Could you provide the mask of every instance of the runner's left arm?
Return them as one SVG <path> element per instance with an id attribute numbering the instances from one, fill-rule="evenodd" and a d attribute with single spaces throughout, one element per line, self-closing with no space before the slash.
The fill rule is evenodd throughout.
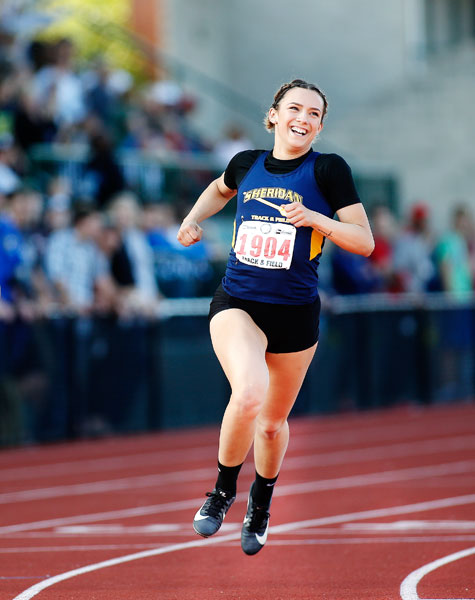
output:
<path id="1" fill-rule="evenodd" d="M 374 240 L 365 210 L 361 203 L 349 205 L 337 211 L 339 221 L 335 220 L 315 211 L 310 210 L 300 203 L 285 204 L 286 215 L 290 223 L 297 227 L 306 226 L 311 227 L 344 249 L 360 255 L 369 256 L 374 248 Z"/>

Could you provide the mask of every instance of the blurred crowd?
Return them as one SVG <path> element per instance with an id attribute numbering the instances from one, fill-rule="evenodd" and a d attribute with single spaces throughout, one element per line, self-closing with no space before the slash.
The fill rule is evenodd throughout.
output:
<path id="1" fill-rule="evenodd" d="M 335 247 L 332 252 L 331 261 L 330 287 L 335 294 L 391 293 L 395 294 L 408 293 L 447 292 L 457 295 L 473 292 L 475 288 L 475 223 L 469 206 L 463 203 L 455 204 L 451 212 L 451 219 L 444 232 L 436 234 L 431 224 L 430 207 L 427 203 L 420 201 L 413 204 L 406 215 L 398 220 L 386 205 L 375 205 L 370 212 L 370 219 L 375 240 L 375 248 L 371 256 L 367 258 L 352 254 Z"/>
<path id="2" fill-rule="evenodd" d="M 77 314 L 156 315 L 162 297 L 191 297 L 212 295 L 227 249 L 210 240 L 185 250 L 176 242 L 176 234 L 189 199 L 164 202 L 160 197 L 143 199 L 130 182 L 116 158 L 119 150 L 211 155 L 221 169 L 236 152 L 253 145 L 238 127 L 231 125 L 221 140 L 204 140 L 189 123 L 197 101 L 170 78 L 160 78 L 138 88 L 128 72 L 111 69 L 104 60 L 97 60 L 78 71 L 74 46 L 68 38 L 53 42 L 19 40 L 12 31 L 0 30 L 0 319 L 8 321 L 19 317 L 26 320 L 57 314 Z M 375 251 L 369 259 L 336 248 L 326 248 L 330 258 L 321 284 L 328 294 L 392 293 L 441 291 L 466 292 L 475 289 L 475 233 L 473 217 L 468 207 L 460 203 L 454 210 L 446 231 L 436 236 L 432 228 L 429 204 L 417 201 L 406 215 L 397 218 L 384 204 L 372 207 L 370 216 L 376 243 Z M 31 150 L 38 144 L 82 145 L 88 148 L 79 186 L 64 173 L 50 174 L 38 181 L 33 175 Z"/>
<path id="3" fill-rule="evenodd" d="M 117 159 L 120 150 L 148 152 L 157 156 L 200 154 L 213 157 L 217 165 L 224 164 L 235 152 L 251 144 L 237 127 L 231 126 L 224 136 L 212 143 L 198 135 L 189 122 L 196 103 L 174 80 L 161 78 L 138 86 L 128 72 L 110 68 L 101 58 L 81 69 L 77 69 L 74 44 L 67 38 L 56 42 L 34 41 L 26 42 L 0 27 L 0 317 L 6 320 L 56 314 L 116 313 L 122 316 L 156 314 L 161 297 L 190 297 L 208 295 L 214 282 L 213 265 L 220 256 L 220 249 L 207 241 L 186 251 L 176 242 L 176 233 L 186 208 L 186 198 L 177 198 L 175 203 L 165 202 L 159 197 L 144 199 L 131 183 Z M 31 152 L 39 143 L 64 148 L 87 147 L 86 157 L 79 178 L 60 171 L 36 178 Z"/>

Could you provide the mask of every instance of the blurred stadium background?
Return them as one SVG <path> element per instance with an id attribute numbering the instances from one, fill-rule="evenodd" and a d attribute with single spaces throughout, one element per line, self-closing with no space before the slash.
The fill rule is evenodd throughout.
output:
<path id="1" fill-rule="evenodd" d="M 289 4 L 264 0 L 109 0 L 103 4 L 87 0 L 2 0 L 0 16 L 0 447 L 220 422 L 229 390 L 211 349 L 206 316 L 210 297 L 223 272 L 232 228 L 233 204 L 207 224 L 205 242 L 187 252 L 174 241 L 180 218 L 207 183 L 223 170 L 231 156 L 245 147 L 271 147 L 261 120 L 279 84 L 299 76 L 323 87 L 331 106 L 317 150 L 341 153 L 351 165 L 360 195 L 369 213 L 377 246 L 371 259 L 352 256 L 327 244 L 321 266 L 322 322 L 321 345 L 298 400 L 295 414 L 330 413 L 405 404 L 472 402 L 475 396 L 475 236 L 474 113 L 475 81 L 475 0 L 297 0 Z"/>

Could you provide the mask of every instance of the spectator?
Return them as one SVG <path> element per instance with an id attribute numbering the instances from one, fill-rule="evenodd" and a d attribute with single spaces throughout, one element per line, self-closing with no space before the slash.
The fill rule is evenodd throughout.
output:
<path id="1" fill-rule="evenodd" d="M 93 70 L 86 72 L 84 80 L 86 80 L 86 99 L 88 111 L 98 118 L 104 126 L 112 124 L 113 117 L 115 110 L 115 104 L 116 98 L 109 84 L 110 71 L 104 59 L 100 58 L 95 61 Z"/>
<path id="2" fill-rule="evenodd" d="M 43 206 L 43 202 L 41 194 L 35 190 L 24 187 L 17 190 L 12 194 L 9 204 L 9 213 L 21 236 L 20 253 L 20 260 L 15 273 L 15 301 L 18 311 L 24 319 L 30 320 L 45 313 L 52 299 L 42 266 L 42 259 L 44 251 L 44 239 L 40 229 L 40 224 Z"/>
<path id="3" fill-rule="evenodd" d="M 14 145 L 14 137 L 9 133 L 0 134 L 0 196 L 5 196 L 10 194 L 20 187 L 21 181 L 19 176 L 14 167 L 16 160 L 16 153 Z"/>
<path id="4" fill-rule="evenodd" d="M 380 292 L 398 292 L 402 291 L 402 287 L 394 271 L 393 264 L 393 255 L 394 245 L 397 234 L 397 225 L 394 216 L 386 205 L 382 204 L 378 204 L 373 208 L 371 221 L 375 244 L 375 249 L 370 257 L 370 261 L 379 278 L 381 283 Z"/>
<path id="5" fill-rule="evenodd" d="M 13 318 L 14 283 L 17 270 L 21 263 L 22 255 L 23 238 L 13 208 L 12 198 L 10 195 L 5 204 L 5 209 L 0 215 L 0 316 L 4 318 Z"/>
<path id="6" fill-rule="evenodd" d="M 141 210 L 135 195 L 130 192 L 124 192 L 114 199 L 110 207 L 110 214 L 112 221 L 121 234 L 126 252 L 131 266 L 134 283 L 134 300 L 138 309 L 142 309 L 147 314 L 153 314 L 158 305 L 158 296 L 159 292 L 154 273 L 153 254 L 145 234 L 139 227 L 141 219 Z"/>
<path id="7" fill-rule="evenodd" d="M 84 177 L 87 182 L 87 196 L 93 197 L 98 207 L 102 209 L 111 198 L 116 194 L 124 190 L 125 184 L 124 178 L 121 170 L 115 158 L 112 143 L 108 135 L 105 131 L 96 131 L 91 137 L 90 143 L 91 149 L 91 156 L 85 167 Z"/>
<path id="8" fill-rule="evenodd" d="M 135 287 L 135 283 L 132 271 L 132 266 L 126 250 L 120 229 L 114 224 L 110 218 L 104 215 L 102 232 L 99 242 L 99 246 L 108 262 L 110 273 L 115 286 L 114 309 L 119 316 L 128 317 L 140 312 L 135 301 L 136 294 Z"/>
<path id="9" fill-rule="evenodd" d="M 211 251 L 206 242 L 185 248 L 177 241 L 177 235 L 181 222 L 172 206 L 168 204 L 151 204 L 144 207 L 144 226 L 148 241 L 153 251 L 156 278 L 161 291 L 166 297 L 192 297 L 210 295 L 213 290 L 209 287 L 213 276 L 213 272 L 210 262 Z"/>
<path id="10" fill-rule="evenodd" d="M 472 275 L 472 281 L 475 288 L 475 221 L 472 214 L 469 222 L 467 227 L 466 238 L 469 255 L 471 275 Z"/>
<path id="11" fill-rule="evenodd" d="M 421 293 L 428 290 L 429 286 L 435 275 L 435 268 L 432 260 L 433 240 L 429 225 L 429 213 L 427 205 L 422 202 L 412 205 L 406 230 L 401 234 L 394 246 L 394 270 L 404 292 Z"/>
<path id="12" fill-rule="evenodd" d="M 126 115 L 125 122 L 125 132 L 120 144 L 120 149 L 131 150 L 145 150 L 151 146 L 151 142 L 152 134 L 147 117 L 144 112 L 137 109 L 133 109 Z"/>
<path id="13" fill-rule="evenodd" d="M 50 182 L 48 188 L 48 192 L 43 219 L 45 230 L 47 235 L 57 230 L 69 227 L 71 222 L 71 206 L 72 202 L 71 195 L 71 183 L 67 178 L 61 177 L 55 177 Z"/>
<path id="14" fill-rule="evenodd" d="M 232 158 L 238 153 L 244 150 L 254 147 L 253 143 L 245 134 L 243 129 L 238 125 L 230 124 L 225 131 L 223 138 L 216 143 L 214 150 L 214 155 L 222 167 L 224 169 Z"/>
<path id="15" fill-rule="evenodd" d="M 381 277 L 374 268 L 372 262 L 366 257 L 354 254 L 335 246 L 332 250 L 331 255 L 331 264 L 332 268 L 331 283 L 334 291 L 338 294 L 345 295 L 366 294 L 376 292 L 382 290 L 382 284 Z"/>
<path id="16" fill-rule="evenodd" d="M 113 286 L 109 275 L 105 258 L 98 248 L 96 242 L 101 232 L 101 220 L 99 214 L 89 207 L 78 206 L 75 211 L 72 227 L 52 233 L 48 241 L 45 260 L 47 274 L 55 289 L 57 299 L 61 307 L 71 312 L 83 315 L 91 314 L 95 307 L 95 291 L 97 287 L 100 291 L 102 298 L 113 298 Z"/>
<path id="17" fill-rule="evenodd" d="M 82 84 L 79 78 L 74 72 L 73 65 L 74 46 L 69 39 L 65 38 L 55 44 L 52 63 L 41 68 L 33 77 L 33 88 L 34 98 L 38 105 L 48 105 L 52 102 L 54 119 L 59 128 L 67 128 L 78 124 L 86 116 L 86 108 Z"/>
<path id="18" fill-rule="evenodd" d="M 460 205 L 455 208 L 452 213 L 452 229 L 441 237 L 435 249 L 435 256 L 440 278 L 442 290 L 447 292 L 451 292 L 456 294 L 473 291 L 473 282 L 467 238 L 469 234 L 471 222 L 470 215 L 466 206 Z"/>
<path id="19" fill-rule="evenodd" d="M 15 138 L 18 144 L 23 150 L 28 151 L 33 145 L 45 142 L 49 142 L 53 141 L 57 132 L 57 126 L 53 119 L 53 106 L 49 103 L 39 103 L 35 99 L 31 87 L 25 87 L 19 95 L 15 112 L 14 123 Z"/>
<path id="20" fill-rule="evenodd" d="M 439 401 L 445 401 L 451 398 L 466 399 L 471 398 L 473 387 L 473 310 L 462 302 L 460 306 L 447 310 L 440 314 L 440 334 L 443 341 L 441 356 L 440 378 L 437 396 Z M 473 277 L 471 271 L 469 251 L 467 240 L 471 226 L 471 216 L 466 206 L 460 205 L 453 209 L 451 230 L 443 234 L 438 243 L 435 250 L 435 258 L 439 273 L 440 281 L 442 290 L 450 293 L 457 299 L 463 300 L 473 289 Z"/>
<path id="21" fill-rule="evenodd" d="M 189 117 L 196 105 L 195 99 L 184 92 L 177 83 L 172 80 L 161 80 L 151 85 L 143 98 L 143 109 L 146 113 L 152 134 L 149 141 L 150 147 L 160 152 L 198 152 L 209 150 L 208 146 L 189 124 Z"/>

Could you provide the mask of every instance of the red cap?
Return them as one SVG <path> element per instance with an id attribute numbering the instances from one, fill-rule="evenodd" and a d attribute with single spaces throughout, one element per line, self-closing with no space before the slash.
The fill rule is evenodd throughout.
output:
<path id="1" fill-rule="evenodd" d="M 427 205 L 423 203 L 417 203 L 412 206 L 411 211 L 411 220 L 416 221 L 425 220 L 428 216 L 429 211 Z"/>

